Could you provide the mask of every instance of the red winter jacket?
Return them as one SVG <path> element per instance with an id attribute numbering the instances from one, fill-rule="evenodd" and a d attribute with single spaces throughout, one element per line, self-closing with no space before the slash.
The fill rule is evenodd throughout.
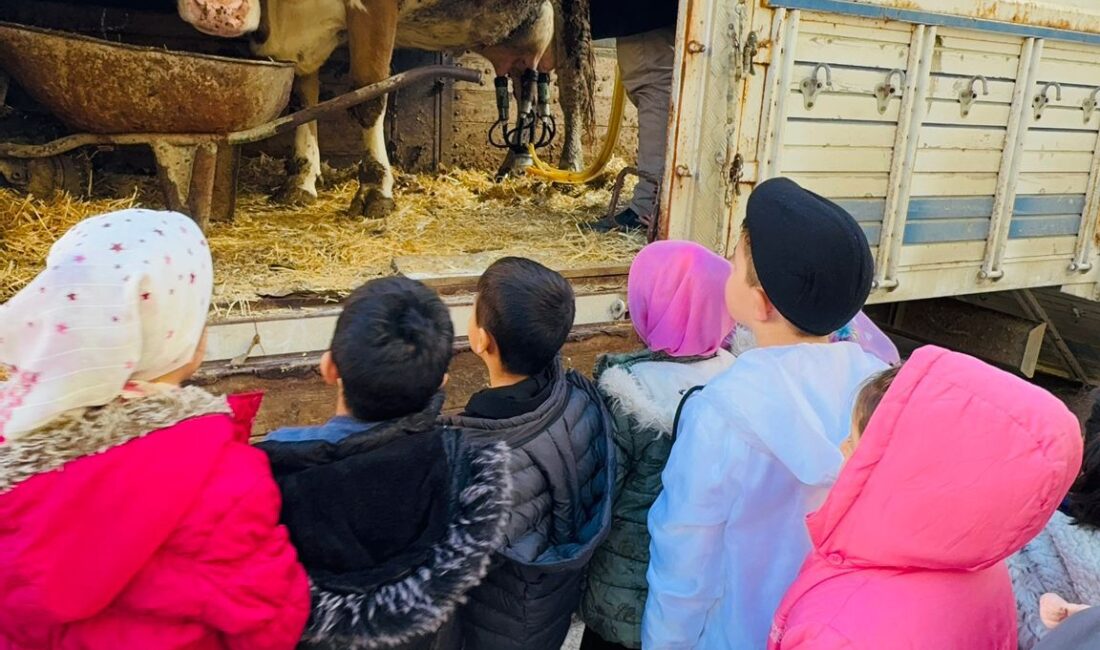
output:
<path id="1" fill-rule="evenodd" d="M 290 649 L 296 645 L 309 613 L 309 585 L 284 528 L 278 524 L 280 498 L 265 455 L 245 443 L 260 397 L 217 398 L 195 387 L 115 403 L 72 416 L 63 416 L 22 437 L 0 445 L 0 650 L 61 649 Z"/>

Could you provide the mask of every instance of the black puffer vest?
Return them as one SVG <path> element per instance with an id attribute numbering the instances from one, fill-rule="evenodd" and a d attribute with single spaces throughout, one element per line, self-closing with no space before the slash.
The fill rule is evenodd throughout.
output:
<path id="1" fill-rule="evenodd" d="M 444 420 L 473 441 L 506 443 L 511 450 L 509 468 L 512 478 L 512 505 L 505 529 L 506 540 L 483 583 L 471 591 L 459 617 L 468 650 L 558 650 L 566 636 L 581 595 L 585 569 L 594 551 L 609 531 L 615 468 L 611 418 L 592 382 L 572 370 L 566 374 L 558 360 L 553 372 L 553 389 L 545 402 L 531 413 L 509 419 L 495 420 L 459 416 Z"/>
<path id="2" fill-rule="evenodd" d="M 440 393 L 424 412 L 380 424 L 334 444 L 323 441 L 295 442 L 264 442 L 259 445 L 268 455 L 283 496 L 282 518 L 311 580 L 312 610 L 300 647 L 332 649 L 399 648 L 403 650 L 457 650 L 463 641 L 453 613 L 468 591 L 484 578 L 493 552 L 501 543 L 510 485 L 507 467 L 510 452 L 503 444 L 469 443 L 457 431 L 441 428 L 437 421 L 443 398 Z"/>

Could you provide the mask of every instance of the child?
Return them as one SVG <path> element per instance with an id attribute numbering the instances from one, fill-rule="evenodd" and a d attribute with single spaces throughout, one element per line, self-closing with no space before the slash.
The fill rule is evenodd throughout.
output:
<path id="1" fill-rule="evenodd" d="M 246 444 L 258 398 L 218 398 L 196 387 L 180 387 L 200 366 L 204 352 L 203 334 L 212 288 L 211 260 L 206 241 L 193 221 L 180 214 L 133 209 L 103 215 L 78 223 L 51 248 L 44 271 L 0 309 L 0 360 L 10 372 L 0 391 L 0 645 L 6 648 L 292 649 L 296 645 L 310 609 L 307 578 L 278 519 L 280 500 L 264 455 Z"/>
<path id="2" fill-rule="evenodd" d="M 882 649 L 907 647 L 1006 650 L 1017 647 L 1016 611 L 1005 558 L 1034 536 L 1057 507 L 1080 468 L 1081 442 L 1076 418 L 1053 396 L 1023 380 L 964 355 L 933 347 L 919 348 L 898 373 L 873 379 L 857 398 L 852 435 L 854 451 L 823 506 L 807 519 L 814 549 L 778 610 L 768 646 L 770 650 Z"/>
<path id="3" fill-rule="evenodd" d="M 449 312 L 435 293 L 419 282 L 399 276 L 370 281 L 352 294 L 338 320 L 330 350 L 322 357 L 320 372 L 327 383 L 336 387 L 336 416 L 324 426 L 278 430 L 259 446 L 267 452 L 284 498 L 283 517 L 313 583 L 313 614 L 303 640 L 311 647 L 338 649 L 354 647 L 458 649 L 462 643 L 452 613 L 467 591 L 484 577 L 490 555 L 499 543 L 508 496 L 507 449 L 502 446 L 472 447 L 453 431 L 445 431 L 436 423 L 444 399 L 441 390 L 452 353 L 453 329 Z"/>
<path id="4" fill-rule="evenodd" d="M 584 572 L 593 552 L 609 531 L 612 493 L 615 474 L 610 417 L 595 387 L 578 373 L 564 370 L 558 356 L 574 321 L 574 300 L 571 287 L 560 274 L 526 258 L 502 258 L 489 267 L 479 280 L 476 303 L 469 327 L 470 347 L 487 366 L 491 387 L 472 396 L 462 415 L 445 420 L 474 439 L 504 442 L 511 448 L 512 506 L 505 530 L 505 540 L 484 583 L 472 591 L 462 616 L 467 648 L 501 650 L 559 650 L 579 601 Z"/>
<path id="5" fill-rule="evenodd" d="M 782 177 L 759 184 L 748 200 L 746 223 L 736 249 L 724 299 L 733 319 L 750 329 L 758 347 L 741 354 L 733 365 L 684 402 L 678 436 L 662 476 L 663 491 L 650 510 L 649 529 L 652 536 L 648 582 L 650 587 L 643 624 L 643 648 L 763 648 L 773 613 L 810 547 L 803 517 L 822 502 L 843 461 L 838 446 L 848 434 L 852 399 L 861 382 L 886 365 L 853 342 L 829 343 L 829 335 L 852 321 L 868 295 L 873 271 L 869 247 L 859 225 L 843 209 Z"/>
<path id="6" fill-rule="evenodd" d="M 683 393 L 705 383 L 729 366 L 734 356 L 719 347 L 734 327 L 721 297 L 731 269 L 728 261 L 696 243 L 679 241 L 661 241 L 643 248 L 631 265 L 627 289 L 630 316 L 635 329 L 647 349 L 638 352 L 600 357 L 596 372 L 598 387 L 612 408 L 619 459 L 616 498 L 610 535 L 593 557 L 580 611 L 586 625 L 581 649 L 641 648 L 641 621 L 647 593 L 645 574 L 649 559 L 649 538 L 645 516 L 661 488 L 660 475 L 673 444 L 673 424 Z"/>
<path id="7" fill-rule="evenodd" d="M 1041 641 L 1035 646 L 1036 650 L 1080 650 L 1084 648 L 1094 648 L 1100 645 L 1100 608 L 1069 604 L 1063 600 L 1060 606 L 1064 611 L 1059 613 L 1060 619 L 1056 624 L 1050 626 L 1052 630 L 1049 634 L 1044 635 Z"/>
<path id="8" fill-rule="evenodd" d="M 1100 603 L 1100 389 L 1090 394 L 1091 416 L 1085 424 L 1085 452 L 1083 470 L 1070 492 L 1067 501 L 1068 514 L 1056 512 L 1039 535 L 1007 560 L 1016 595 L 1019 618 L 1019 645 L 1022 650 L 1031 650 L 1048 629 L 1040 614 L 1040 595 L 1051 591 L 1073 603 Z"/>

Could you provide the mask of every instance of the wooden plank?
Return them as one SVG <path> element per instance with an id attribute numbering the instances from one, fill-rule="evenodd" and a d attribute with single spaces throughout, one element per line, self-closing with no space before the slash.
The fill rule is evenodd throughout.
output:
<path id="1" fill-rule="evenodd" d="M 836 14 L 824 14 L 812 12 L 803 12 L 800 24 L 800 31 L 819 35 L 843 37 L 859 40 L 894 43 L 907 46 L 911 39 L 912 25 L 896 21 L 874 20 L 847 17 Z"/>
<path id="2" fill-rule="evenodd" d="M 958 242 L 903 246 L 899 258 L 899 266 L 903 268 L 926 267 L 949 265 L 971 265 L 980 263 L 984 252 L 984 240 L 974 242 Z M 971 272 L 976 276 L 977 272 L 976 268 Z"/>
<path id="3" fill-rule="evenodd" d="M 1041 82 L 1054 81 L 1065 83 L 1079 84 L 1088 87 L 1093 87 L 1100 82 L 1097 78 L 1097 65 L 1095 60 L 1091 63 L 1051 59 L 1044 56 L 1040 62 L 1038 78 Z"/>
<path id="4" fill-rule="evenodd" d="M 908 55 L 908 41 L 904 44 L 871 41 L 817 34 L 805 33 L 799 31 L 795 53 L 796 61 L 817 63 L 822 62 L 834 65 L 865 66 L 871 64 L 884 70 L 895 68 L 905 68 Z"/>
<path id="5" fill-rule="evenodd" d="M 973 197 L 916 197 L 909 202 L 908 219 L 916 221 L 927 220 L 954 219 L 980 217 L 988 219 L 992 213 L 993 201 L 992 196 L 977 196 Z"/>
<path id="6" fill-rule="evenodd" d="M 990 222 L 989 218 L 969 218 L 967 219 L 944 219 L 928 221 L 919 221 L 915 220 L 907 222 L 905 229 L 904 241 L 906 245 L 984 240 L 988 234 Z"/>
<path id="7" fill-rule="evenodd" d="M 945 48 L 996 52 L 1004 54 L 1019 54 L 1022 47 L 1022 38 L 1015 36 L 1002 34 L 986 31 L 958 29 L 954 27 L 940 26 L 936 31 Z"/>
<path id="8" fill-rule="evenodd" d="M 879 222 L 882 220 L 885 208 L 885 199 L 840 199 L 835 202 L 848 211 L 857 222 L 865 223 L 870 222 Z"/>
<path id="9" fill-rule="evenodd" d="M 783 155 L 782 167 L 786 173 L 799 172 L 888 172 L 893 151 L 889 148 L 847 147 L 836 148 L 828 147 L 787 146 Z"/>
<path id="10" fill-rule="evenodd" d="M 838 68 L 832 69 L 833 86 L 825 88 L 831 93 L 844 93 L 856 95 L 865 95 L 874 99 L 873 93 L 877 85 L 885 80 L 887 73 L 879 69 L 861 68 Z M 795 63 L 790 86 L 790 90 L 799 92 L 801 82 L 813 72 L 814 63 Z M 899 84 L 899 79 L 896 75 L 891 79 L 898 92 L 892 98 L 899 101 L 904 91 L 904 84 Z"/>
<path id="11" fill-rule="evenodd" d="M 842 121 L 831 121 L 803 120 L 790 120 L 785 127 L 786 131 L 784 141 L 789 146 L 823 146 L 836 148 L 847 147 L 880 147 L 893 148 L 896 124 L 880 122 L 874 123 L 854 123 Z"/>
<path id="12" fill-rule="evenodd" d="M 803 172 L 789 174 L 795 181 L 814 192 L 832 198 L 885 198 L 888 179 L 888 173 L 867 173 L 857 174 L 851 173 Z"/>
<path id="13" fill-rule="evenodd" d="M 923 149 L 972 150 L 987 150 L 1000 151 L 1004 146 L 1006 134 L 1005 129 L 995 128 L 960 128 L 949 126 L 925 125 L 921 127 L 919 147 Z"/>
<path id="14" fill-rule="evenodd" d="M 1044 59 L 1049 59 L 1053 61 L 1062 61 L 1075 62 L 1094 65 L 1100 58 L 1100 48 L 1079 43 L 1064 42 L 1052 40 L 1047 40 L 1044 52 Z"/>
<path id="15" fill-rule="evenodd" d="M 1073 253 L 1076 237 L 1070 236 L 1068 237 L 1055 237 L 1040 239 L 1024 239 L 1010 240 L 1006 246 L 1005 259 L 1025 260 L 1030 259 L 1064 259 L 1068 260 Z"/>
<path id="16" fill-rule="evenodd" d="M 1087 177 L 1089 172 L 1092 159 L 1092 154 L 1088 152 L 1046 151 L 1030 151 L 1024 150 L 1020 160 L 1020 173 L 1037 172 L 1082 173 Z"/>
<path id="17" fill-rule="evenodd" d="M 1080 215 L 1084 208 L 1085 196 L 1079 194 L 1057 195 L 1028 195 L 1018 194 L 1015 199 L 1013 214 L 1017 216 L 1027 216 L 1067 214 L 1076 214 Z"/>
<path id="18" fill-rule="evenodd" d="M 1091 154 L 1096 144 L 1096 138 L 1088 133 L 1080 131 L 1054 130 L 1044 130 L 1031 128 L 1027 134 L 1024 149 L 1026 151 L 1087 152 Z"/>
<path id="19" fill-rule="evenodd" d="M 999 169 L 1000 159 L 1000 152 L 992 150 L 945 150 L 925 149 L 918 150 L 914 167 L 915 172 L 995 172 Z"/>
<path id="20" fill-rule="evenodd" d="M 1010 223 L 1009 238 L 1024 238 L 1055 237 L 1076 235 L 1081 219 L 1081 214 L 1070 214 L 1068 215 L 1045 215 L 1025 217 L 1014 216 Z"/>
<path id="21" fill-rule="evenodd" d="M 1031 126 L 1050 129 L 1054 128 L 1096 134 L 1098 125 L 1100 121 L 1094 117 L 1090 122 L 1086 123 L 1083 118 L 1083 112 L 1081 108 L 1081 101 L 1073 102 L 1067 100 L 1067 93 L 1063 93 L 1063 101 L 1059 102 L 1055 100 L 1055 89 L 1050 91 L 1051 102 L 1044 110 L 1039 120 L 1031 119 Z M 1039 93 L 1038 87 L 1031 96 L 1033 97 Z M 1098 67 L 1098 78 L 1100 78 L 1100 67 Z"/>
<path id="22" fill-rule="evenodd" d="M 983 51 L 979 44 L 975 44 L 972 49 L 956 49 L 945 47 L 937 47 L 933 61 L 933 72 L 958 75 L 968 78 L 981 74 L 989 78 L 1014 79 L 1018 68 L 1019 50 L 1014 54 L 1001 54 Z"/>
<path id="23" fill-rule="evenodd" d="M 1032 172 L 1027 174 L 1021 174 L 1017 182 L 1017 190 L 1022 193 L 1031 194 L 1083 194 L 1086 190 L 1088 174 L 1039 173 Z"/>
<path id="24" fill-rule="evenodd" d="M 997 177 L 997 172 L 985 173 L 974 172 L 962 173 L 954 173 L 940 172 L 936 173 L 925 172 L 914 174 L 912 182 L 912 196 L 975 196 L 992 195 L 995 189 Z"/>

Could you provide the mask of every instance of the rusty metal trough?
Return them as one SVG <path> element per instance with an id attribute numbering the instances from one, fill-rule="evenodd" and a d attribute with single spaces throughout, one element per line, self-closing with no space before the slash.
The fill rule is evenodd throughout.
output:
<path id="1" fill-rule="evenodd" d="M 211 216 L 218 158 L 237 146 L 269 138 L 333 112 L 342 111 L 427 78 L 447 78 L 476 83 L 482 80 L 479 72 L 456 66 L 435 65 L 414 69 L 285 116 L 277 117 L 288 104 L 294 73 L 290 64 L 228 58 L 113 43 L 85 36 L 0 22 L 0 66 L 33 97 L 77 133 L 40 145 L 0 143 L 0 156 L 20 159 L 52 157 L 88 145 L 150 145 L 157 159 L 158 173 L 168 208 L 188 213 L 204 226 Z"/>

